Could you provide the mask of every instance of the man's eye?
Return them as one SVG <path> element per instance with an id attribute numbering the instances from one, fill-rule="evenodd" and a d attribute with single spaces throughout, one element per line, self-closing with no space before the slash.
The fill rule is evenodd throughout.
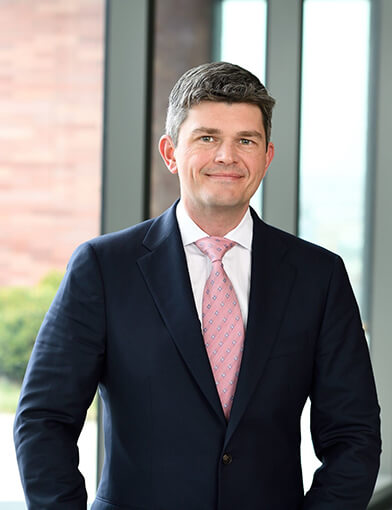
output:
<path id="1" fill-rule="evenodd" d="M 243 138 L 240 139 L 240 144 L 247 145 L 251 145 L 253 142 L 251 140 Z"/>
<path id="2" fill-rule="evenodd" d="M 201 141 L 206 142 L 213 142 L 214 138 L 212 136 L 208 135 L 205 135 L 201 137 Z"/>

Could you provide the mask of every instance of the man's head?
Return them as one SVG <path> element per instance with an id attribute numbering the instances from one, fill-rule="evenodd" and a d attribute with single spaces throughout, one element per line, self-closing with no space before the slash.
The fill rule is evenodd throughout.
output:
<path id="1" fill-rule="evenodd" d="M 269 140 L 271 125 L 271 113 L 274 101 L 256 77 L 240 67 L 226 63 L 213 63 L 200 66 L 185 73 L 175 86 L 170 96 L 166 133 L 161 138 L 159 144 L 160 153 L 169 171 L 179 176 L 181 199 L 190 217 L 209 235 L 223 235 L 239 224 L 249 205 L 249 201 L 256 191 L 265 175 L 274 155 L 274 146 Z"/>
<path id="2" fill-rule="evenodd" d="M 267 145 L 270 139 L 272 110 L 275 102 L 259 79 L 248 71 L 234 64 L 223 62 L 212 62 L 195 67 L 186 72 L 177 82 L 173 88 L 169 97 L 169 104 L 166 122 L 166 132 L 171 138 L 175 146 L 177 145 L 179 132 L 181 126 L 187 117 L 189 110 L 194 106 L 204 101 L 232 103 L 246 103 L 258 106 L 261 110 Z"/>

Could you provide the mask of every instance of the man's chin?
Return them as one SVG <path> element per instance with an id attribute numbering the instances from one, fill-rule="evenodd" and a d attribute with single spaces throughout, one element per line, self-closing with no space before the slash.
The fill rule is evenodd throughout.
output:
<path id="1" fill-rule="evenodd" d="M 247 205 L 244 201 L 234 200 L 236 199 L 220 196 L 222 197 L 215 197 L 208 199 L 205 203 L 207 208 L 211 210 L 239 210 L 247 207 Z"/>

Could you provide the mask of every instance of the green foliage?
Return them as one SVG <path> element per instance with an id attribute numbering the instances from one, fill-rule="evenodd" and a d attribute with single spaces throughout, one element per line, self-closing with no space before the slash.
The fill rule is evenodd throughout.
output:
<path id="1" fill-rule="evenodd" d="M 5 376 L 14 382 L 20 382 L 23 378 L 26 366 L 38 331 L 45 314 L 59 286 L 62 276 L 59 272 L 53 271 L 44 277 L 35 287 L 5 287 L 0 290 L 0 376 Z"/>
<path id="2" fill-rule="evenodd" d="M 20 391 L 20 384 L 10 381 L 9 379 L 4 377 L 0 377 L 0 414 L 4 413 L 11 414 L 15 413 L 19 395 Z"/>

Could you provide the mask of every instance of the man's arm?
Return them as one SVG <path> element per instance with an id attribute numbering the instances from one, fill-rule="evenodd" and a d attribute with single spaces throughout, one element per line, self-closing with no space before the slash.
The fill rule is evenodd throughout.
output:
<path id="1" fill-rule="evenodd" d="M 88 243 L 78 249 L 71 259 L 65 277 L 40 329 L 27 369 L 22 389 L 14 426 L 14 436 L 20 472 L 29 510 L 85 510 L 87 497 L 83 478 L 78 469 L 79 458 L 77 442 L 89 406 L 94 396 L 100 375 L 104 353 L 105 329 L 105 314 L 103 290 L 99 268 L 94 251 Z"/>
<path id="2" fill-rule="evenodd" d="M 316 472 L 311 489 L 305 497 L 304 510 L 365 510 L 372 494 L 379 467 L 379 459 L 381 448 L 379 414 L 379 409 L 367 345 L 362 328 L 357 305 L 342 261 L 337 257 L 330 283 L 314 366 L 313 387 L 311 395 L 311 431 L 316 454 L 323 464 Z"/>

